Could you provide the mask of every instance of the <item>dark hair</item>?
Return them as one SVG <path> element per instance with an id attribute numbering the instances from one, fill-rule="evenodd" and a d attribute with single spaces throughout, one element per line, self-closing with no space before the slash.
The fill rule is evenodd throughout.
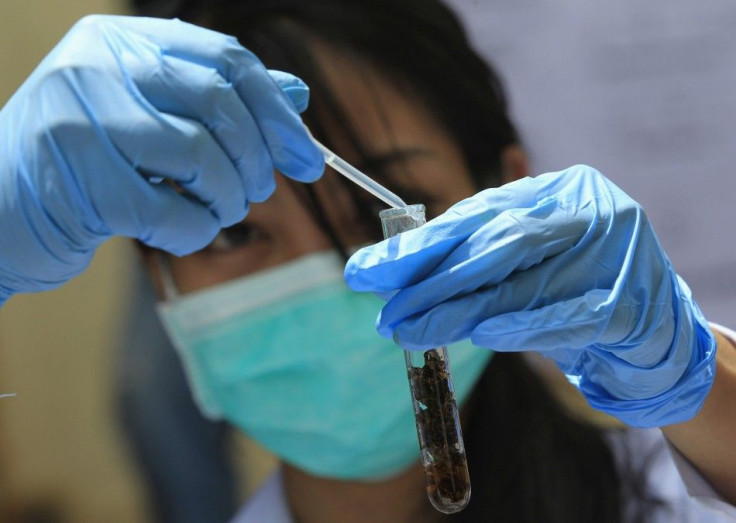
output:
<path id="1" fill-rule="evenodd" d="M 309 125 L 315 135 L 329 142 L 320 119 L 336 115 L 342 131 L 360 153 L 362 137 L 339 116 L 344 112 L 333 96 L 307 41 L 314 37 L 377 68 L 400 88 L 426 102 L 426 107 L 449 132 L 462 150 L 478 188 L 500 183 L 500 155 L 504 147 L 518 142 L 518 136 L 508 116 L 507 103 L 499 76 L 473 51 L 459 22 L 450 10 L 436 0 L 225 0 L 208 2 L 182 2 L 193 21 L 236 36 L 241 43 L 261 58 L 267 67 L 288 71 L 301 77 L 313 90 Z M 622 520 L 622 485 L 611 451 L 599 429 L 568 417 L 545 388 L 539 377 L 528 368 L 520 355 L 496 354 L 469 401 L 466 443 L 473 482 L 473 499 L 466 510 L 451 517 L 453 521 L 535 522 L 617 522 Z M 314 194 L 310 193 L 308 204 L 337 246 L 342 249 Z M 378 224 L 375 213 L 366 213 L 365 221 Z"/>
<path id="2" fill-rule="evenodd" d="M 452 12 L 439 2 L 420 0 L 229 0 L 195 1 L 178 1 L 177 16 L 192 18 L 221 32 L 235 35 L 244 46 L 256 53 L 269 68 L 285 70 L 297 74 L 312 88 L 312 104 L 325 104 L 329 109 L 342 112 L 327 88 L 319 67 L 314 61 L 307 40 L 310 35 L 328 42 L 338 49 L 354 54 L 379 69 L 397 85 L 409 91 L 411 96 L 424 98 L 426 106 L 456 139 L 479 186 L 500 184 L 500 153 L 506 146 L 518 142 L 519 137 L 508 116 L 507 103 L 500 77 L 470 47 L 462 27 Z M 166 1 L 138 0 L 159 7 L 152 12 L 161 12 Z"/>
<path id="3" fill-rule="evenodd" d="M 460 522 L 492 521 L 497 522 L 541 522 L 550 523 L 591 522 L 612 523 L 622 521 L 622 486 L 611 452 L 599 429 L 571 417 L 563 410 L 549 391 L 518 354 L 497 353 L 474 389 L 465 429 L 465 442 L 473 489 L 471 502 L 455 521 Z"/>

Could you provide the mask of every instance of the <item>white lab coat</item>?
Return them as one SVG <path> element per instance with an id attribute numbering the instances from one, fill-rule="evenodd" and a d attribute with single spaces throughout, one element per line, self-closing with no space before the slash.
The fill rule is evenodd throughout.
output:
<path id="1" fill-rule="evenodd" d="M 633 429 L 624 433 L 611 434 L 613 452 L 620 456 L 625 448 L 634 455 L 653 456 L 647 475 L 649 489 L 652 496 L 663 500 L 665 504 L 662 509 L 655 513 L 648 523 L 736 523 L 736 508 L 722 501 L 702 477 L 674 450 L 669 447 L 659 429 Z M 281 472 L 277 471 L 271 476 L 233 519 L 233 523 L 294 523 L 288 505 L 283 485 Z"/>

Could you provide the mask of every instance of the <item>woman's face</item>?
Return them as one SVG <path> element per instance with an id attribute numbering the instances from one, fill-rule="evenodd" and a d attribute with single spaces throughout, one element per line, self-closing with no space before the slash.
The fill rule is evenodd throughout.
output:
<path id="1" fill-rule="evenodd" d="M 359 134 L 370 166 L 380 165 L 382 172 L 391 177 L 391 189 L 408 203 L 424 203 L 430 218 L 442 212 L 458 201 L 476 192 L 460 149 L 448 134 L 418 101 L 406 96 L 372 70 L 329 49 L 323 49 L 317 54 L 337 100 L 344 108 L 351 125 Z M 206 249 L 185 257 L 171 259 L 172 273 L 179 292 L 187 293 L 265 269 L 311 253 L 333 248 L 331 241 L 318 225 L 298 194 L 300 186 L 276 173 L 277 189 L 265 203 L 253 204 L 245 220 L 232 228 Z M 339 175 L 329 168 L 315 186 L 315 192 L 326 210 L 327 216 L 343 244 L 353 247 L 376 239 L 365 237 L 350 195 L 338 179 Z M 355 153 L 335 132 L 330 141 L 336 153 L 359 168 L 364 168 Z"/>

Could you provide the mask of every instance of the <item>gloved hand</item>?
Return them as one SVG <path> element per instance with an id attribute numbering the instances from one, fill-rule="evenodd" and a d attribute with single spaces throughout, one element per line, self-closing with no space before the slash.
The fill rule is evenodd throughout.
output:
<path id="1" fill-rule="evenodd" d="M 424 226 L 358 251 L 349 259 L 345 272 L 347 284 L 357 291 L 372 291 L 390 298 L 378 318 L 378 331 L 408 349 L 424 349 L 448 344 L 469 337 L 475 345 L 499 351 L 536 350 L 553 359 L 594 406 L 633 426 L 659 426 L 689 419 L 697 412 L 710 388 L 714 374 L 715 339 L 684 281 L 676 275 L 640 206 L 597 171 L 584 165 L 525 179 L 482 192 L 459 203 Z"/>
<path id="2" fill-rule="evenodd" d="M 0 113 L 0 303 L 13 293 L 35 291 L 55 287 L 84 270 L 98 245 L 113 235 L 129 236 L 181 256 L 208 245 L 220 229 L 243 219 L 250 203 L 264 200 L 275 190 L 273 168 L 299 181 L 314 181 L 324 170 L 323 157 L 307 136 L 297 112 L 307 107 L 308 89 L 302 81 L 286 73 L 268 72 L 256 57 L 237 43 L 237 39 L 175 20 L 93 15 L 79 21 L 25 82 Z"/>

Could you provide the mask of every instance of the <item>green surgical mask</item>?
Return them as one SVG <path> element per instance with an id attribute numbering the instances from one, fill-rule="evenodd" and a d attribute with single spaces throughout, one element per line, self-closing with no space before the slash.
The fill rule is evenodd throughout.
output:
<path id="1" fill-rule="evenodd" d="M 159 305 L 159 314 L 184 363 L 196 401 L 207 417 L 228 420 L 286 462 L 316 475 L 335 478 L 378 479 L 398 474 L 420 457 L 403 351 L 377 334 L 373 323 L 384 302 L 372 295 L 352 292 L 343 281 L 343 262 L 337 253 L 327 252 L 306 256 L 278 267 L 174 299 Z M 456 397 L 461 405 L 493 354 L 467 342 L 449 347 Z"/>

